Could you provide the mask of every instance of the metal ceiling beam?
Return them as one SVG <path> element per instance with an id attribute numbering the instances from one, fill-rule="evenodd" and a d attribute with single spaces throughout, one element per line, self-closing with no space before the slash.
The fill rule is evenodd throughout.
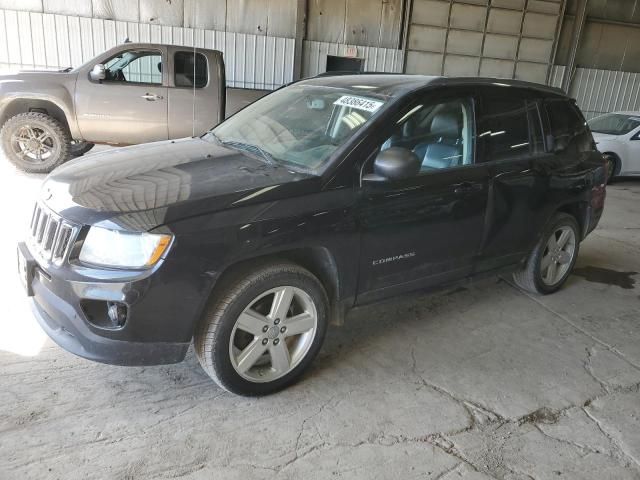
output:
<path id="1" fill-rule="evenodd" d="M 589 0 L 577 0 L 577 13 L 574 22 L 571 39 L 569 56 L 566 68 L 562 80 L 561 88 L 566 92 L 568 92 L 574 74 L 577 54 L 580 44 L 580 42 L 586 19 L 587 5 Z"/>

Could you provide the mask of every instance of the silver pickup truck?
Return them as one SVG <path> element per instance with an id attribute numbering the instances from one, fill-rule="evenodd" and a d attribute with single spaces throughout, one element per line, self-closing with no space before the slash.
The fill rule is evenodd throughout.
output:
<path id="1" fill-rule="evenodd" d="M 123 43 L 101 54 L 79 67 L 58 72 L 44 71 L 21 72 L 15 75 L 0 76 L 0 107 L 1 143 L 7 158 L 23 171 L 34 173 L 49 172 L 73 156 L 83 155 L 97 143 L 123 145 L 178 138 L 201 134 L 224 119 L 226 93 L 223 55 L 218 51 L 159 44 Z"/>

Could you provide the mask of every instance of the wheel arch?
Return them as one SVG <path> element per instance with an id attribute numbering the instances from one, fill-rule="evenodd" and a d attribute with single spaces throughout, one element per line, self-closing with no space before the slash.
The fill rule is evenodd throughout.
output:
<path id="1" fill-rule="evenodd" d="M 4 106 L 0 115 L 0 126 L 4 124 L 7 120 L 16 115 L 24 113 L 37 112 L 46 114 L 59 121 L 65 127 L 72 137 L 74 136 L 71 131 L 71 126 L 68 120 L 67 115 L 63 108 L 51 100 L 23 97 L 12 99 L 9 103 Z"/>
<path id="2" fill-rule="evenodd" d="M 577 201 L 562 205 L 557 209 L 555 213 L 565 213 L 574 217 L 578 223 L 581 233 L 581 239 L 584 239 L 589 225 L 589 206 L 587 201 Z"/>
<path id="3" fill-rule="evenodd" d="M 221 271 L 209 296 L 210 299 L 222 288 L 248 271 L 253 270 L 261 266 L 287 260 L 308 270 L 321 282 L 329 299 L 332 324 L 342 325 L 347 308 L 342 301 L 341 288 L 338 265 L 334 256 L 328 248 L 323 246 L 310 246 L 288 249 L 248 258 L 228 265 Z"/>

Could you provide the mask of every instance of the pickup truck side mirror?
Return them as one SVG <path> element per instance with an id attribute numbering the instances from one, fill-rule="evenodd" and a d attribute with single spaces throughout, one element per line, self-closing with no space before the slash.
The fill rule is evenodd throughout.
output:
<path id="1" fill-rule="evenodd" d="M 362 181 L 376 182 L 390 180 L 400 180 L 416 176 L 420 172 L 422 160 L 413 152 L 405 148 L 397 147 L 392 147 L 379 152 L 375 159 L 373 167 L 374 173 L 365 175 Z"/>
<path id="2" fill-rule="evenodd" d="M 96 64 L 93 68 L 90 73 L 90 76 L 91 80 L 96 81 L 101 81 L 105 79 L 106 77 L 106 70 L 104 65 L 102 64 Z"/>

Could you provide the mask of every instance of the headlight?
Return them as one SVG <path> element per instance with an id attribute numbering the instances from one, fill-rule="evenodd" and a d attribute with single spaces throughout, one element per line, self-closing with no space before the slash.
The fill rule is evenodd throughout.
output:
<path id="1" fill-rule="evenodd" d="M 172 236 L 163 234 L 135 233 L 112 230 L 96 227 L 91 227 L 83 244 L 79 257 L 80 261 L 103 266 L 133 268 L 141 268 L 153 266 L 167 250 L 171 242 Z"/>

